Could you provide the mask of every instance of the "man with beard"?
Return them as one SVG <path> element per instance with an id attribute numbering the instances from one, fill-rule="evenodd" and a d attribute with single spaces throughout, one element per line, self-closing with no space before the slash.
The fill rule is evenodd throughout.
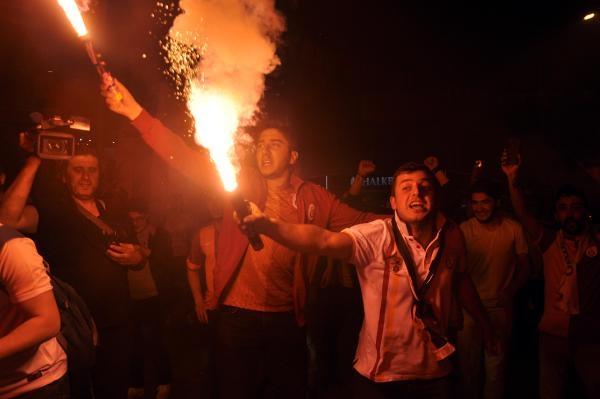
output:
<path id="1" fill-rule="evenodd" d="M 483 398 L 504 398 L 506 363 L 506 350 L 511 332 L 513 299 L 528 277 L 528 246 L 521 225 L 517 222 L 505 216 L 498 207 L 499 195 L 494 183 L 488 180 L 479 180 L 471 186 L 470 205 L 474 216 L 460 225 L 465 238 L 467 253 L 467 273 L 473 282 L 492 322 L 503 344 L 501 352 L 496 355 L 485 353 L 479 328 L 471 317 L 465 313 L 463 330 L 459 333 L 458 342 L 459 361 L 461 368 L 461 378 L 462 398 L 479 398 L 483 387 Z"/>
<path id="2" fill-rule="evenodd" d="M 249 227 L 296 251 L 314 253 L 334 257 L 347 261 L 356 267 L 363 299 L 365 315 L 355 359 L 355 383 L 352 391 L 354 397 L 382 399 L 404 397 L 427 398 L 447 398 L 451 396 L 450 379 L 452 364 L 449 357 L 452 352 L 448 334 L 456 321 L 455 304 L 459 303 L 480 323 L 487 348 L 497 353 L 497 341 L 484 309 L 469 278 L 465 273 L 465 251 L 463 237 L 459 228 L 438 211 L 438 186 L 435 177 L 425 165 L 409 163 L 400 167 L 394 175 L 390 200 L 394 215 L 390 218 L 354 226 L 337 233 L 312 225 L 289 223 L 264 214 L 254 207 L 253 214 L 245 218 L 241 226 L 244 231 Z"/>
<path id="3" fill-rule="evenodd" d="M 598 253 L 599 237 L 592 231 L 586 199 L 583 193 L 570 186 L 564 186 L 557 193 L 555 202 L 554 217 L 559 226 L 558 231 L 545 228 L 527 211 L 518 182 L 520 164 L 507 164 L 505 155 L 502 164 L 502 168 L 507 177 L 513 206 L 523 225 L 543 253 L 544 295 L 544 311 L 539 325 L 540 393 L 542 398 L 561 398 L 565 396 L 565 383 L 570 370 L 573 366 L 584 386 L 589 398 L 600 398 L 599 360 L 600 356 L 600 257 Z"/>

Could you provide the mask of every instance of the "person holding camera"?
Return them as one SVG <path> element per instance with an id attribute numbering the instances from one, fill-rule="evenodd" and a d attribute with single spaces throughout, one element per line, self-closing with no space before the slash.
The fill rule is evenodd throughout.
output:
<path id="1" fill-rule="evenodd" d="M 69 370 L 73 397 L 92 398 L 91 385 L 96 399 L 126 399 L 128 389 L 130 348 L 128 270 L 142 265 L 148 255 L 127 236 L 128 221 L 125 212 L 115 205 L 101 200 L 97 196 L 100 179 L 100 165 L 98 156 L 88 148 L 82 148 L 62 165 L 61 174 L 62 184 L 52 184 L 38 190 L 34 207 L 25 205 L 42 160 L 34 155 L 28 157 L 23 168 L 5 194 L 0 210 L 0 221 L 15 228 L 32 231 L 37 231 L 41 252 L 50 264 L 54 274 L 72 286 L 85 301 L 91 312 L 98 330 L 98 339 L 95 365 L 91 373 L 91 384 L 88 370 Z M 33 151 L 32 141 L 22 134 L 21 144 L 24 149 Z"/>
<path id="2" fill-rule="evenodd" d="M 444 217 L 438 210 L 438 183 L 431 171 L 423 164 L 409 163 L 400 167 L 394 175 L 390 203 L 394 213 L 392 218 L 356 225 L 337 234 L 317 226 L 287 223 L 267 216 L 253 206 L 253 214 L 240 221 L 243 232 L 249 227 L 299 252 L 317 253 L 346 260 L 357 268 L 363 299 L 365 316 L 356 353 L 354 397 L 361 398 L 431 397 L 446 398 L 451 396 L 450 374 L 452 367 L 450 356 L 454 350 L 451 342 L 451 329 L 458 326 L 460 312 L 454 305 L 460 303 L 481 325 L 487 349 L 494 353 L 498 351 L 498 341 L 475 289 L 465 271 L 465 250 L 464 239 L 458 226 Z"/>

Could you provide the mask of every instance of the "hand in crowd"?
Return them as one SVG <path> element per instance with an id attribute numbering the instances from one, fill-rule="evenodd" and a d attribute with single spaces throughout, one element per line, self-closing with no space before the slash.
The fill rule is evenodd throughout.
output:
<path id="1" fill-rule="evenodd" d="M 207 311 L 206 306 L 203 302 L 199 302 L 195 304 L 195 311 L 197 319 L 201 324 L 208 324 L 208 315 Z"/>
<path id="2" fill-rule="evenodd" d="M 26 132 L 20 132 L 19 135 L 19 147 L 23 150 L 28 153 L 34 153 L 35 151 L 35 138 L 30 134 Z"/>
<path id="3" fill-rule="evenodd" d="M 242 220 L 239 219 L 237 212 L 234 212 L 234 220 L 239 224 L 240 228 L 244 234 L 248 234 L 251 232 L 260 233 L 264 233 L 268 228 L 271 223 L 270 218 L 261 211 L 255 203 L 249 202 L 251 210 L 251 214 L 247 216 Z"/>
<path id="4" fill-rule="evenodd" d="M 106 104 L 111 111 L 124 116 L 131 120 L 136 119 L 142 111 L 142 108 L 131 94 L 127 88 L 109 74 L 104 74 L 101 86 L 101 94 L 105 99 Z"/>
<path id="5" fill-rule="evenodd" d="M 358 172 L 357 170 L 358 175 L 364 178 L 368 176 L 374 172 L 376 168 L 376 166 L 373 161 L 369 160 L 360 160 L 358 168 Z"/>
<path id="6" fill-rule="evenodd" d="M 423 162 L 429 169 L 433 171 L 434 169 L 439 168 L 439 162 L 436 156 L 428 156 Z"/>
<path id="7" fill-rule="evenodd" d="M 140 264 L 146 257 L 140 247 L 136 245 L 128 243 L 118 243 L 116 244 L 111 244 L 106 252 L 110 259 L 124 266 L 128 266 Z"/>
<path id="8" fill-rule="evenodd" d="M 506 149 L 502 152 L 501 161 L 501 167 L 503 171 L 509 179 L 513 179 L 517 177 L 521 162 L 521 157 L 522 156 L 518 155 L 518 161 L 515 165 L 508 162 L 508 153 Z"/>

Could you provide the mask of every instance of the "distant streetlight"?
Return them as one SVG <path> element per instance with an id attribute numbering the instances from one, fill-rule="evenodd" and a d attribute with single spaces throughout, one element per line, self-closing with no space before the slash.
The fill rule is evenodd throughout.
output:
<path id="1" fill-rule="evenodd" d="M 584 21 L 588 21 L 594 18 L 595 17 L 595 13 L 590 13 L 586 15 L 585 15 L 583 19 Z"/>

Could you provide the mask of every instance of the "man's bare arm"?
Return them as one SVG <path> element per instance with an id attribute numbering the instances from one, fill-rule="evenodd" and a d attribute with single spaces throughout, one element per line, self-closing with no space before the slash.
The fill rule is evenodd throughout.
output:
<path id="1" fill-rule="evenodd" d="M 25 232 L 32 233 L 37 230 L 38 222 L 38 214 L 36 209 L 32 206 L 26 205 L 37 171 L 41 163 L 40 159 L 32 155 L 26 160 L 25 164 L 11 185 L 7 190 L 0 204 L 0 222 L 6 225 Z"/>
<path id="2" fill-rule="evenodd" d="M 266 235 L 285 246 L 296 251 L 306 253 L 313 253 L 345 260 L 349 260 L 353 251 L 353 240 L 348 234 L 332 232 L 314 225 L 304 224 L 296 224 L 288 223 L 272 218 L 270 218 L 260 212 L 257 207 L 253 205 L 253 214 L 245 218 L 241 226 L 242 230 L 253 229 L 255 232 Z"/>
<path id="3" fill-rule="evenodd" d="M 533 239 L 536 240 L 541 237 L 543 230 L 542 226 L 528 210 L 525 204 L 524 197 L 518 184 L 518 180 L 520 165 L 520 158 L 519 160 L 519 164 L 513 165 L 506 164 L 506 155 L 504 154 L 501 162 L 503 171 L 507 177 L 511 201 L 516 214 L 520 222 Z"/>
<path id="4" fill-rule="evenodd" d="M 0 339 L 0 359 L 2 359 L 36 346 L 57 335 L 60 329 L 60 318 L 54 296 L 51 290 L 18 304 L 19 312 L 23 314 L 25 321 Z"/>

